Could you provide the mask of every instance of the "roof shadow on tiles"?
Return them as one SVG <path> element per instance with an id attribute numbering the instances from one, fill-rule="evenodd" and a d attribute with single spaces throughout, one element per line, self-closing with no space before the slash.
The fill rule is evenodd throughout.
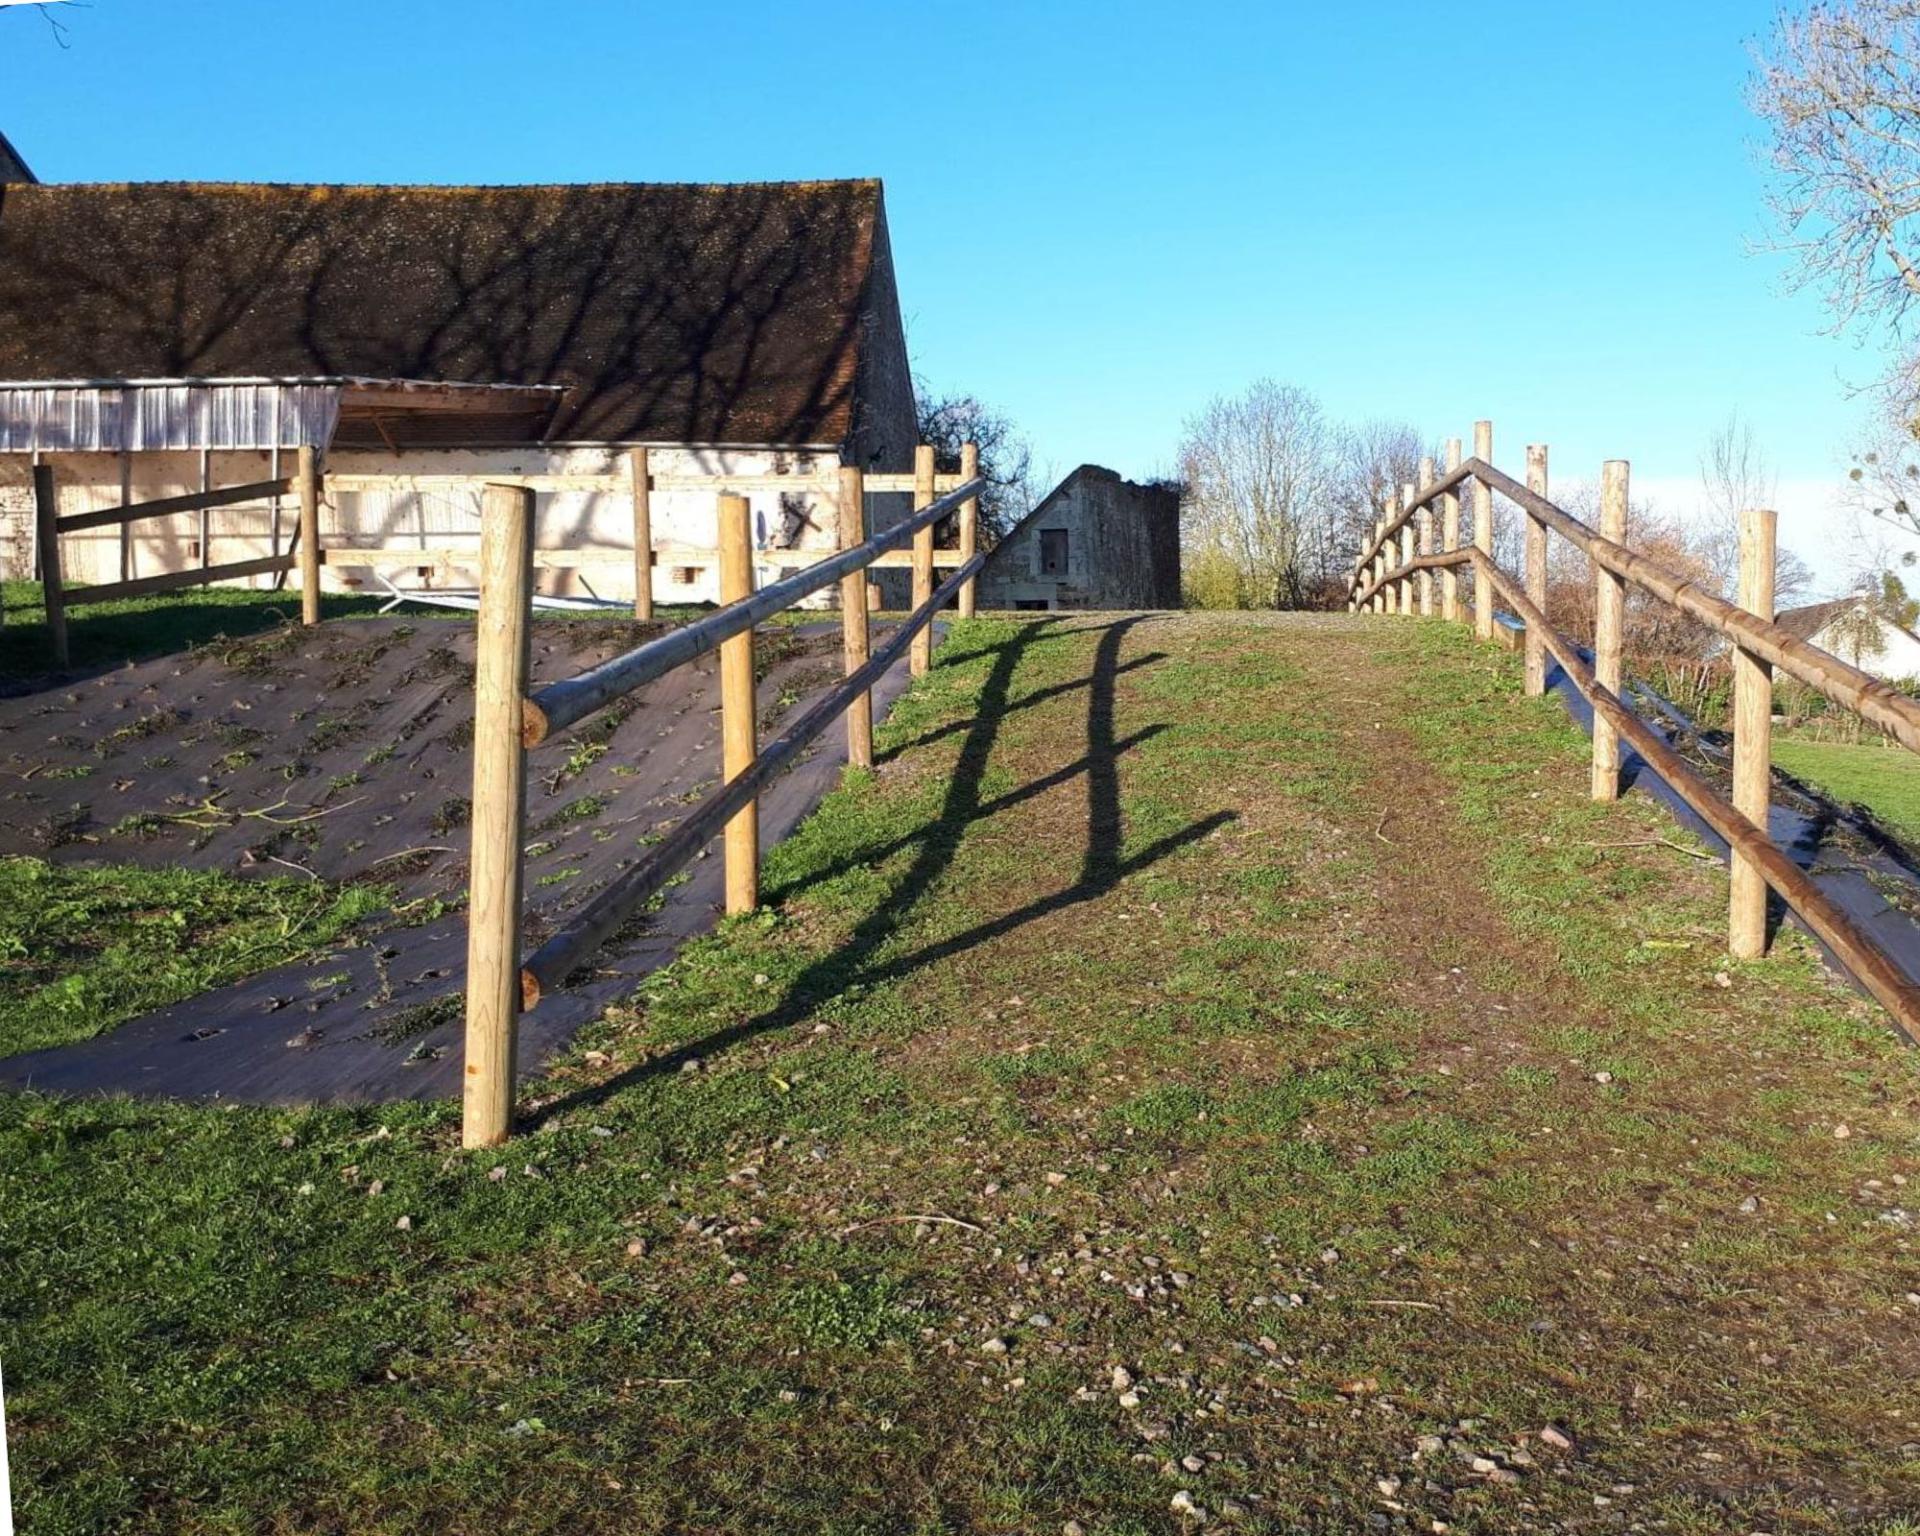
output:
<path id="1" fill-rule="evenodd" d="M 878 181 L 725 185 L 595 185 L 527 187 L 311 187 L 182 183 L 0 186 L 0 380 L 359 377 L 566 387 L 544 434 L 550 441 L 839 444 L 850 436 L 867 283 L 882 215 Z"/>

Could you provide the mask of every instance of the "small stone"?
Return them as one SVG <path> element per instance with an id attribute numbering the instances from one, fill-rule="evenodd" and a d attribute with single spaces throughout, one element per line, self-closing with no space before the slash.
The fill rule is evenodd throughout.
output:
<path id="1" fill-rule="evenodd" d="M 1328 1247 L 1319 1252 L 1319 1261 L 1324 1265 L 1330 1266 L 1337 1263 L 1340 1258 L 1340 1253 L 1336 1248 Z"/>
<path id="2" fill-rule="evenodd" d="M 1444 1448 L 1444 1441 L 1440 1435 L 1427 1434 L 1419 1436 L 1416 1442 L 1416 1455 L 1430 1455 L 1439 1454 Z"/>
<path id="3" fill-rule="evenodd" d="M 1400 1478 L 1388 1476 L 1376 1479 L 1376 1487 L 1383 1496 L 1391 1498 L 1398 1494 L 1402 1485 Z"/>
<path id="4" fill-rule="evenodd" d="M 1506 1468 L 1497 1466 L 1486 1474 L 1490 1482 L 1501 1484 L 1516 1484 L 1522 1479 L 1519 1472 Z"/>
<path id="5" fill-rule="evenodd" d="M 1037 1312 L 1030 1315 L 1027 1319 L 1028 1326 L 1038 1329 L 1050 1329 L 1053 1325 L 1053 1320 L 1048 1314 Z"/>
<path id="6" fill-rule="evenodd" d="M 1724 971 L 1715 972 L 1713 980 L 1715 985 L 1721 988 L 1730 988 L 1733 984 L 1730 974 Z"/>
<path id="7" fill-rule="evenodd" d="M 508 1176 L 508 1170 L 503 1164 L 491 1169 L 487 1176 L 490 1182 L 503 1182 Z"/>
<path id="8" fill-rule="evenodd" d="M 403 1232 L 412 1230 L 413 1222 L 410 1215 L 401 1215 L 396 1221 L 395 1225 L 396 1229 Z"/>
<path id="9" fill-rule="evenodd" d="M 1188 1491 L 1182 1490 L 1175 1494 L 1170 1503 L 1170 1508 L 1175 1513 L 1199 1521 L 1204 1521 L 1206 1517 L 1206 1510 L 1195 1502 Z"/>
<path id="10" fill-rule="evenodd" d="M 1757 1197 L 1751 1195 L 1742 1200 L 1739 1206 L 1739 1211 L 1744 1214 L 1755 1214 L 1759 1209 L 1759 1202 Z"/>
<path id="11" fill-rule="evenodd" d="M 636 1237 L 628 1242 L 625 1251 L 629 1257 L 644 1257 L 649 1249 L 645 1239 Z"/>
<path id="12" fill-rule="evenodd" d="M 736 1271 L 729 1276 L 728 1285 L 734 1287 L 743 1286 L 748 1283 L 748 1277 L 744 1272 Z"/>
<path id="13" fill-rule="evenodd" d="M 1853 1135 L 1850 1126 L 1843 1122 L 1834 1127 L 1832 1134 L 1835 1139 L 1848 1139 Z"/>
<path id="14" fill-rule="evenodd" d="M 1048 1185 L 1056 1187 L 1064 1184 L 1067 1180 L 1067 1174 L 1055 1171 L 1050 1171 L 1045 1176 L 1045 1181 Z"/>
<path id="15" fill-rule="evenodd" d="M 1078 1520 L 1069 1520 L 1063 1525 L 1061 1536 L 1086 1536 L 1086 1529 Z"/>
<path id="16" fill-rule="evenodd" d="M 783 1403 L 791 1404 L 799 1401 L 799 1393 L 791 1388 L 779 1390 L 778 1399 Z"/>
<path id="17" fill-rule="evenodd" d="M 1112 1370 L 1112 1386 L 1117 1391 L 1124 1391 L 1134 1386 L 1134 1376 L 1125 1366 L 1117 1365 Z"/>
<path id="18" fill-rule="evenodd" d="M 1471 1470 L 1480 1474 L 1489 1474 L 1497 1469 L 1498 1464 L 1485 1456 L 1475 1455 L 1470 1458 L 1469 1463 Z"/>
<path id="19" fill-rule="evenodd" d="M 1191 1275 L 1182 1271 L 1173 1271 L 1170 1276 L 1171 1283 L 1177 1288 L 1184 1289 L 1191 1284 Z"/>
<path id="20" fill-rule="evenodd" d="M 296 1189 L 295 1193 L 300 1196 L 312 1196 L 315 1190 L 315 1186 L 310 1181 L 301 1183 Z"/>
<path id="21" fill-rule="evenodd" d="M 1187 1454 L 1181 1458 L 1180 1465 L 1188 1472 L 1192 1474 L 1198 1474 L 1206 1469 L 1206 1463 L 1203 1458 L 1193 1454 Z"/>
<path id="22" fill-rule="evenodd" d="M 1605 1070 L 1593 1073 L 1593 1080 L 1597 1083 L 1603 1085 L 1610 1084 L 1613 1080 L 1613 1074 Z"/>
<path id="23" fill-rule="evenodd" d="M 384 1189 L 384 1181 L 376 1179 L 369 1183 L 366 1193 L 369 1198 L 380 1196 Z"/>
<path id="24" fill-rule="evenodd" d="M 1124 1409 L 1130 1410 L 1140 1407 L 1141 1399 L 1137 1392 L 1127 1391 L 1120 1394 L 1117 1400 L 1119 1405 Z"/>
<path id="25" fill-rule="evenodd" d="M 979 1347 L 981 1353 L 993 1356 L 1005 1356 L 1009 1351 L 1009 1343 L 1006 1339 L 996 1336 L 985 1339 Z"/>
<path id="26" fill-rule="evenodd" d="M 756 973 L 752 980 L 755 987 L 764 987 L 769 984 L 770 977 L 764 973 Z"/>

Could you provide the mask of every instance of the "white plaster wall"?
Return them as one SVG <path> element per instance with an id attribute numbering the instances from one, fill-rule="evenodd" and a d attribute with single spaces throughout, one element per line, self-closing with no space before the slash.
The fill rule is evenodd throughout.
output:
<path id="1" fill-rule="evenodd" d="M 321 510 L 322 543 L 396 549 L 478 548 L 480 490 L 432 485 L 415 490 L 327 490 Z M 536 541 L 538 548 L 605 551 L 607 562 L 536 571 L 537 587 L 546 593 L 632 599 L 632 498 L 624 491 L 558 490 L 536 492 Z M 628 472 L 625 448 L 594 446 L 488 450 L 334 453 L 325 463 L 329 475 L 618 475 Z M 671 545 L 710 551 L 716 543 L 715 491 L 656 491 L 651 500 L 655 600 L 662 603 L 718 602 L 718 571 L 713 559 L 677 558 Z M 657 447 L 649 453 L 654 476 L 789 474 L 830 481 L 840 462 L 835 452 Z M 190 511 L 128 527 L 127 574 L 139 578 L 199 564 L 200 513 Z M 30 462 L 22 455 L 0 455 L 0 570 L 13 577 L 31 574 L 32 522 Z M 122 461 L 118 455 L 62 455 L 53 461 L 62 516 L 122 503 Z M 220 564 L 273 554 L 273 509 L 266 503 L 209 511 L 208 563 Z M 322 573 L 326 589 L 381 591 L 377 571 L 399 586 L 472 586 L 478 577 L 471 566 L 328 565 Z M 122 577 L 122 528 L 108 527 L 66 535 L 62 541 L 63 570 L 70 585 L 112 582 Z M 199 454 L 141 454 L 133 460 L 130 499 L 143 501 L 199 489 Z M 798 493 L 806 519 L 790 547 L 829 552 L 837 546 L 837 510 L 830 492 Z M 271 458 L 266 452 L 213 454 L 210 480 L 215 487 L 270 478 Z M 782 492 L 748 490 L 757 548 L 783 546 Z M 281 549 L 298 521 L 297 496 L 280 498 Z M 889 523 L 893 508 L 875 505 L 875 524 Z M 245 578 L 235 585 L 269 586 L 272 576 Z M 769 563 L 757 575 L 763 585 L 781 572 Z M 291 474 L 294 454 L 282 455 L 282 474 Z"/>
<path id="2" fill-rule="evenodd" d="M 1889 681 L 1920 679 L 1920 639 L 1890 625 L 1882 625 L 1883 649 L 1876 655 L 1856 656 L 1837 624 L 1830 624 L 1815 634 L 1811 643 L 1874 676 Z"/>

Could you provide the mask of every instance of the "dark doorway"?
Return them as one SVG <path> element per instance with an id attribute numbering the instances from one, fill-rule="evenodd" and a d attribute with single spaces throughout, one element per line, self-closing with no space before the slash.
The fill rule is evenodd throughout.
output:
<path id="1" fill-rule="evenodd" d="M 1066 577 L 1068 564 L 1068 531 L 1063 529 L 1044 529 L 1039 532 L 1040 544 L 1040 569 L 1043 576 Z"/>

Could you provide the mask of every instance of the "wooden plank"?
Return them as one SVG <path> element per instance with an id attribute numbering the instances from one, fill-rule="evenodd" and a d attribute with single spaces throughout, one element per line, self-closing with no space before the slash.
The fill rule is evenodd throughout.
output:
<path id="1" fill-rule="evenodd" d="M 63 533 L 136 521 L 183 512 L 198 511 L 270 498 L 289 490 L 291 482 L 282 478 L 158 499 L 147 502 L 70 515 L 60 520 L 59 525 Z"/>
<path id="2" fill-rule="evenodd" d="M 483 509 L 483 555 L 475 642 L 476 658 L 462 1140 L 467 1148 L 499 1145 L 510 1135 L 515 1089 L 515 1060 L 521 995 L 518 964 L 524 889 L 525 758 L 520 732 L 529 665 L 533 495 L 522 488 L 489 488 Z"/>
<path id="3" fill-rule="evenodd" d="M 958 520 L 959 542 L 957 554 L 962 565 L 977 552 L 979 503 L 976 497 L 962 503 Z M 959 484 L 978 476 L 979 456 L 978 445 L 971 441 L 962 445 Z M 970 580 L 960 590 L 958 605 L 959 617 L 968 618 L 975 616 L 977 604 L 977 582 Z"/>
<path id="4" fill-rule="evenodd" d="M 203 568 L 199 567 L 112 584 L 79 588 L 66 593 L 67 605 L 97 603 L 203 586 L 221 581 L 293 569 L 295 558 L 285 555 L 264 557 Z"/>

